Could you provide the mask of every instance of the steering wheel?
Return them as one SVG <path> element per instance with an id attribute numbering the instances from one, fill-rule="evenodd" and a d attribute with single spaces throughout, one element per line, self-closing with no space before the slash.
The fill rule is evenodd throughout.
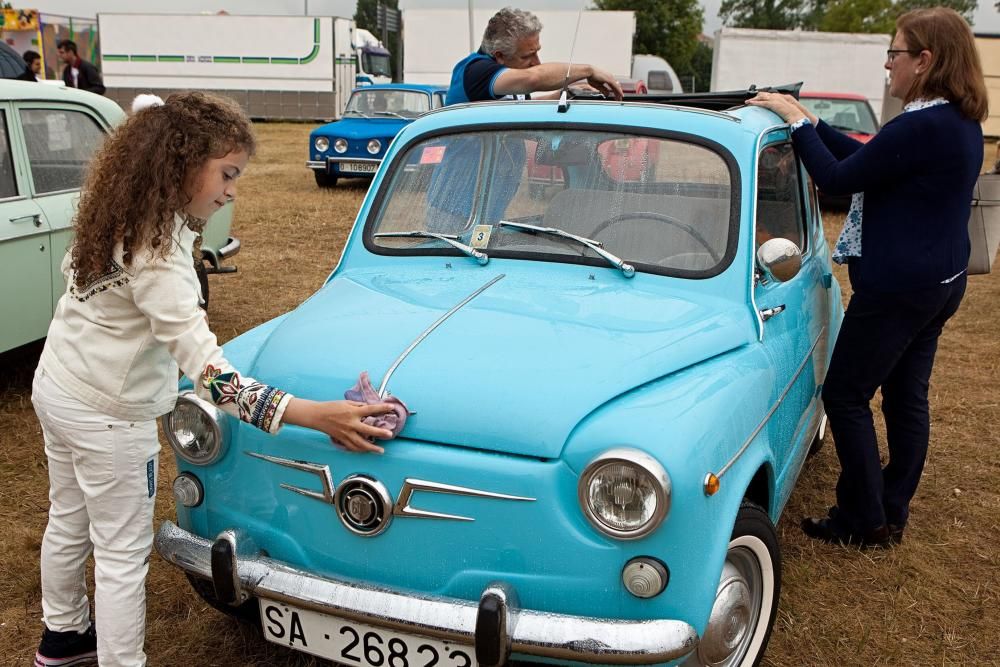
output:
<path id="1" fill-rule="evenodd" d="M 665 223 L 684 231 L 702 246 L 713 260 L 717 263 L 721 260 L 721 256 L 704 237 L 699 231 L 689 224 L 667 215 L 656 212 L 637 211 L 622 213 L 601 222 L 591 233 L 591 237 L 597 237 L 599 233 L 616 223 L 637 219 L 647 219 Z"/>

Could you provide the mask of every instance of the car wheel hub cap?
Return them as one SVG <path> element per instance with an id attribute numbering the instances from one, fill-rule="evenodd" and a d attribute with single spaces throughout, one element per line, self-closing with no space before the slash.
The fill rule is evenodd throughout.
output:
<path id="1" fill-rule="evenodd" d="M 725 564 L 708 625 L 699 646 L 699 655 L 703 664 L 716 666 L 736 664 L 739 660 L 749 641 L 754 619 L 754 596 L 752 584 L 736 565 L 728 559 Z"/>

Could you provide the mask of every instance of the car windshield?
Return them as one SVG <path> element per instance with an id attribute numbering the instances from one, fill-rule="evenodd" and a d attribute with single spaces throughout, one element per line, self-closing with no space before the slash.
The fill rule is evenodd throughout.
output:
<path id="1" fill-rule="evenodd" d="M 365 72 L 375 76 L 380 76 L 391 77 L 391 73 L 390 56 L 385 54 L 379 54 L 364 52 L 362 55 L 362 65 Z"/>
<path id="2" fill-rule="evenodd" d="M 353 93 L 345 110 L 345 114 L 355 113 L 366 116 L 385 117 L 397 117 L 414 118 L 430 109 L 430 97 L 426 93 L 414 91 L 383 89 L 373 89 L 371 90 L 360 90 Z"/>
<path id="3" fill-rule="evenodd" d="M 807 109 L 831 126 L 844 131 L 868 134 L 875 134 L 877 130 L 877 124 L 872 110 L 867 101 L 859 100 L 828 98 L 815 98 L 803 97 L 799 100 Z"/>
<path id="4" fill-rule="evenodd" d="M 636 266 L 636 270 L 694 277 L 711 275 L 723 268 L 736 218 L 730 165 L 720 153 L 706 146 L 681 140 L 622 133 L 575 130 L 505 131 L 457 133 L 415 143 L 395 162 L 396 166 L 365 231 L 371 243 L 393 254 L 455 253 L 446 242 L 424 235 L 399 236 L 403 232 L 428 232 L 444 235 L 493 256 L 607 265 L 608 257 L 587 244 L 551 230 L 582 237 L 603 250 Z"/>

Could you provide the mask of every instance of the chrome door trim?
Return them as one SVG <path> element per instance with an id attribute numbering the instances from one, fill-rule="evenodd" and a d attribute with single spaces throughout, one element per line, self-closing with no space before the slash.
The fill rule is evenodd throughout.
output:
<path id="1" fill-rule="evenodd" d="M 761 421 L 730 460 L 715 474 L 720 480 L 730 468 L 734 465 L 736 461 L 745 451 L 771 418 L 799 377 L 801 373 L 812 358 L 816 348 L 823 338 L 827 328 L 824 326 L 787 385 Z"/>

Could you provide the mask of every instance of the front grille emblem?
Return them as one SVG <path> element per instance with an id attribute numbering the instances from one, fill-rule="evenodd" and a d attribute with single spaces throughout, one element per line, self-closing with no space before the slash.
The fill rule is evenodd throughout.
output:
<path id="1" fill-rule="evenodd" d="M 460 486 L 412 478 L 405 479 L 398 499 L 394 502 L 388 490 L 381 482 L 367 475 L 355 474 L 348 476 L 335 488 L 328 465 L 249 452 L 243 452 L 248 456 L 314 475 L 320 480 L 321 492 L 284 483 L 279 484 L 281 488 L 334 506 L 341 521 L 348 530 L 360 536 L 370 537 L 382 533 L 394 517 L 464 521 L 475 521 L 472 517 L 429 511 L 411 506 L 411 501 L 415 492 L 423 492 L 514 501 L 534 501 L 535 498 L 498 493 Z"/>
<path id="2" fill-rule="evenodd" d="M 334 504 L 341 521 L 348 530 L 362 536 L 374 536 L 385 530 L 392 518 L 392 500 L 386 488 L 379 481 L 363 475 L 352 475 L 343 480 L 336 490 Z"/>

